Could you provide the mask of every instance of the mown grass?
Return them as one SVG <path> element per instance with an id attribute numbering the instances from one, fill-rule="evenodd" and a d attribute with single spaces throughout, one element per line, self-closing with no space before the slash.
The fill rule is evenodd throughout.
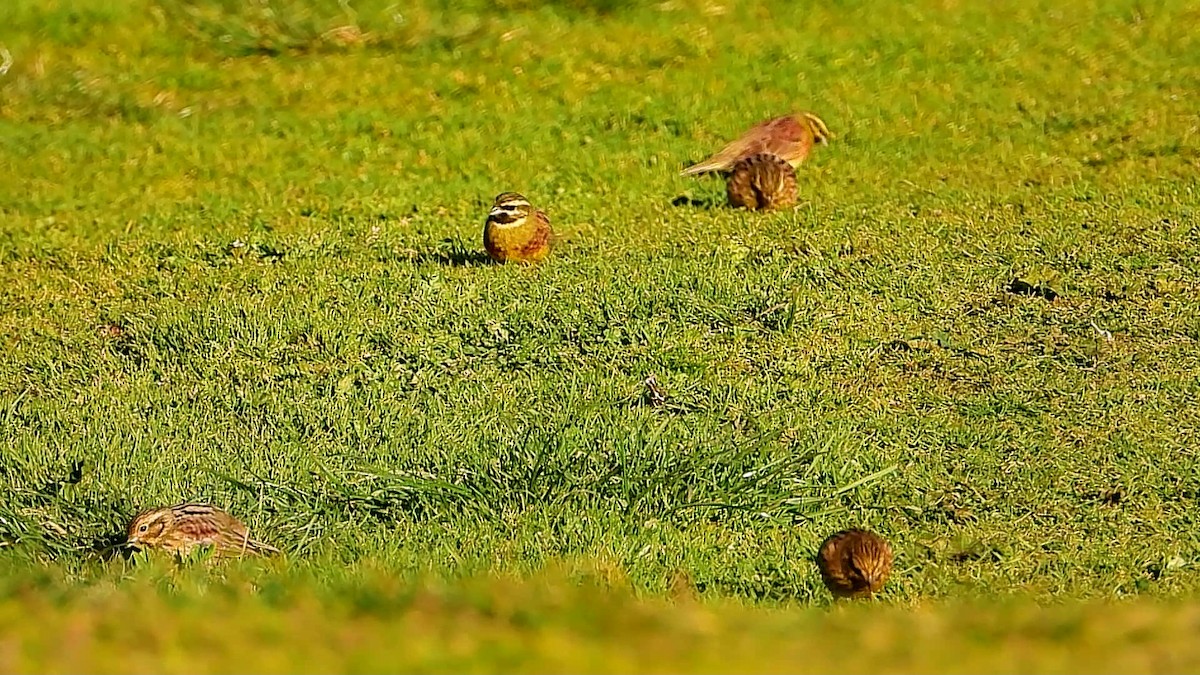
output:
<path id="1" fill-rule="evenodd" d="M 1200 151 L 1196 9 L 1185 2 L 959 3 L 585 3 L 386 3 L 9 1 L 0 6 L 0 44 L 13 58 L 0 80 L 0 482 L 0 550 L 18 577 L 50 565 L 63 589 L 88 587 L 131 514 L 146 506 L 199 498 L 231 507 L 317 584 L 340 567 L 367 563 L 400 580 L 533 573 L 564 559 L 615 568 L 641 596 L 664 595 L 682 575 L 707 600 L 794 606 L 827 602 L 809 558 L 823 536 L 846 525 L 870 525 L 894 541 L 899 565 L 883 599 L 904 606 L 939 598 L 1192 598 L 1199 587 L 1197 428 L 1200 231 L 1195 225 Z M 679 179 L 677 172 L 757 119 L 795 108 L 818 111 L 837 136 L 800 171 L 804 199 L 795 211 L 765 215 L 727 211 L 719 182 Z M 518 189 L 549 211 L 565 241 L 548 264 L 532 269 L 484 265 L 478 233 L 492 195 Z M 666 405 L 652 405 L 641 382 L 652 374 L 668 391 Z M 1052 289 L 1056 298 L 1013 292 L 1012 279 Z"/>

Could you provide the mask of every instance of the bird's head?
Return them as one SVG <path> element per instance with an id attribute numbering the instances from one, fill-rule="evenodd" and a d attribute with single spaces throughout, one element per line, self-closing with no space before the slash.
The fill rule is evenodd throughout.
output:
<path id="1" fill-rule="evenodd" d="M 138 547 L 153 547 L 161 542 L 176 520 L 172 508 L 156 508 L 138 514 L 130 523 L 127 533 L 126 545 Z"/>
<path id="2" fill-rule="evenodd" d="M 878 591 L 884 584 L 891 570 L 893 559 L 891 548 L 882 538 L 864 533 L 853 541 L 849 563 L 865 583 L 867 591 L 872 593 Z"/>
<path id="3" fill-rule="evenodd" d="M 522 224 L 529 215 L 531 210 L 531 205 L 527 198 L 516 192 L 504 192 L 496 197 L 488 216 L 489 221 L 500 227 L 513 227 Z"/>
<path id="4" fill-rule="evenodd" d="M 832 136 L 825 123 L 819 117 L 814 114 L 805 112 L 801 116 L 801 123 L 809 130 L 816 144 L 828 144 Z"/>

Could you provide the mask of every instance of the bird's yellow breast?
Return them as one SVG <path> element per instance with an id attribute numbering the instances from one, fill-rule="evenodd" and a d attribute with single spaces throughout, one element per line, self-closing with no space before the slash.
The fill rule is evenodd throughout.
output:
<path id="1" fill-rule="evenodd" d="M 484 244 L 489 255 L 498 262 L 539 262 L 548 255 L 550 248 L 550 226 L 535 213 L 524 219 L 522 223 L 503 227 L 489 219 L 485 224 L 484 233 Z"/>

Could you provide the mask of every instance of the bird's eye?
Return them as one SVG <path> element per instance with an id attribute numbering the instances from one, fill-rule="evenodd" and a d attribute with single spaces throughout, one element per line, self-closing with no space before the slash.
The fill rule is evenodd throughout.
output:
<path id="1" fill-rule="evenodd" d="M 148 529 L 148 524 L 143 524 L 139 527 L 138 531 L 139 533 L 146 532 Z"/>

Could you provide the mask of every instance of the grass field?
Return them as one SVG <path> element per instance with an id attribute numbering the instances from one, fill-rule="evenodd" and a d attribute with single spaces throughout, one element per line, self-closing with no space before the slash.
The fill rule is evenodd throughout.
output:
<path id="1" fill-rule="evenodd" d="M 833 670 L 831 645 L 869 645 L 848 660 L 849 670 L 1070 670 L 1093 663 L 1131 670 L 1200 670 L 1200 651 L 1180 644 L 1200 620 L 1200 407 L 1200 109 L 1200 8 L 1184 0 L 1039 2 L 769 3 L 592 0 L 403 3 L 278 0 L 7 0 L 0 4 L 0 562 L 0 670 L 96 670 L 146 670 L 233 670 L 254 643 L 258 670 Z M 676 175 L 757 120 L 799 108 L 818 112 L 836 136 L 800 169 L 801 205 L 760 215 L 725 209 L 723 184 Z M 288 556 L 269 564 L 181 570 L 103 555 L 138 509 L 188 499 L 226 505 Z M 833 610 L 810 558 L 824 535 L 850 525 L 870 526 L 892 540 L 898 566 L 878 603 Z M 564 241 L 543 266 L 486 265 L 479 232 L 494 194 L 518 189 L 548 211 Z M 222 627 L 181 642 L 161 639 L 217 618 Z M 668 392 L 666 405 L 651 405 L 642 381 L 653 374 Z M 75 652 L 46 641 L 56 630 L 79 637 Z M 282 628 L 329 628 L 327 644 Z M 1087 663 L 1064 657 L 1066 648 L 1087 648 Z M 1042 290 L 1014 293 L 1014 279 Z"/>

